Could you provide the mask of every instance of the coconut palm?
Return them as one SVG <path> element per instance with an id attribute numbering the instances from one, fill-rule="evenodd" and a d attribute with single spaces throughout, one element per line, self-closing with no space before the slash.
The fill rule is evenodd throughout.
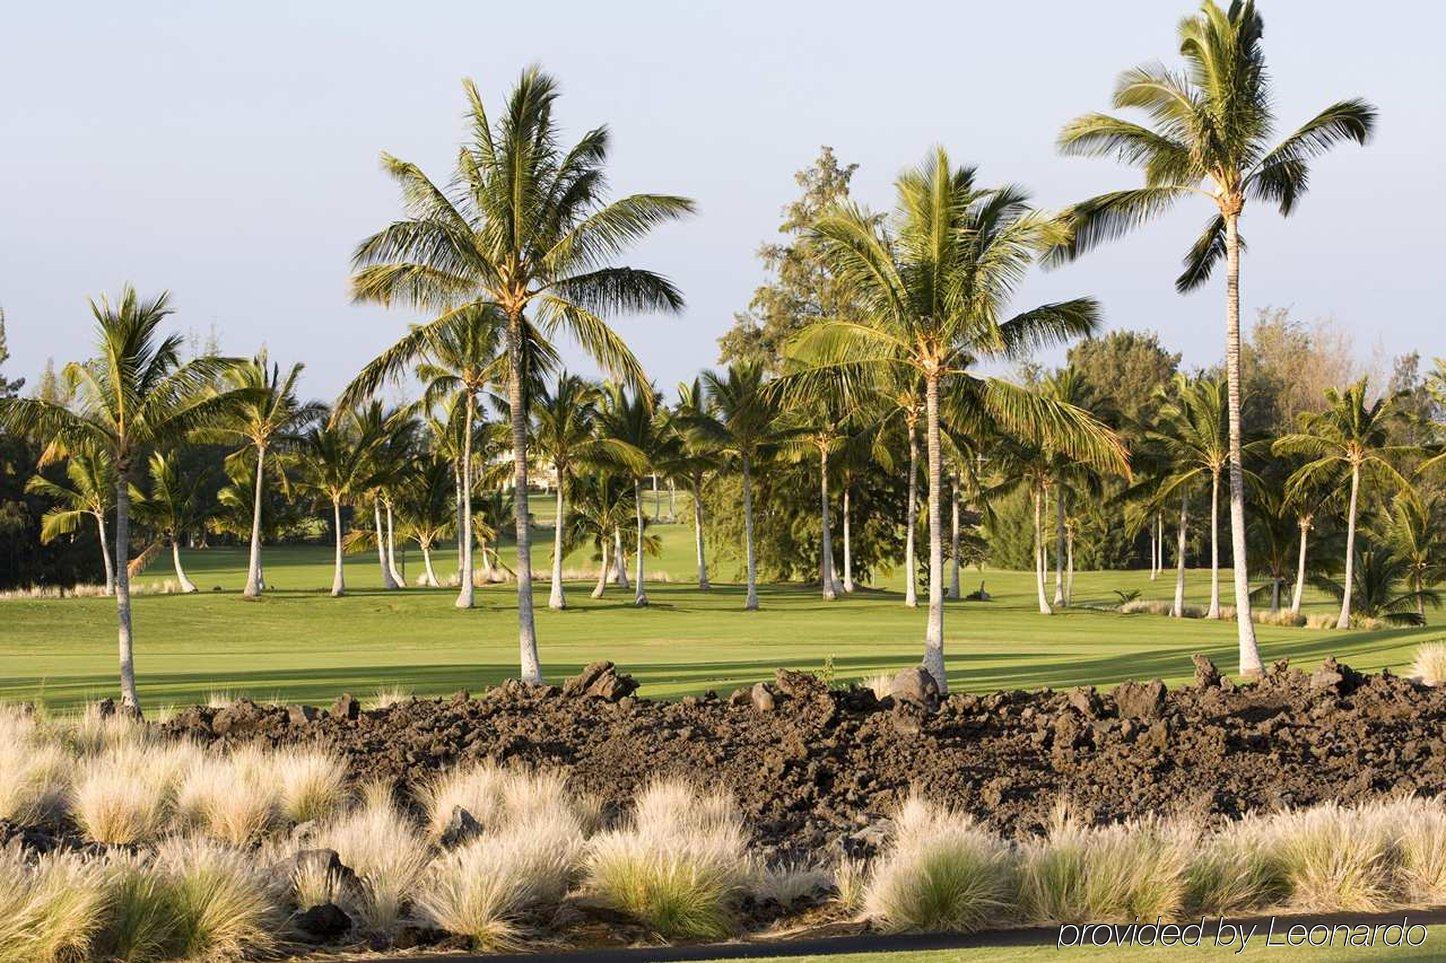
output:
<path id="1" fill-rule="evenodd" d="M 1339 581 L 1329 576 L 1319 574 L 1313 581 L 1318 588 L 1340 601 L 1345 612 L 1354 611 L 1356 617 L 1378 620 L 1396 625 L 1424 625 L 1424 607 L 1428 604 L 1438 608 L 1441 604 L 1441 594 L 1432 588 L 1419 588 L 1411 584 L 1412 570 L 1407 560 L 1393 552 L 1389 545 L 1368 546 L 1361 553 L 1357 564 L 1349 569 L 1344 580 Z"/>
<path id="2" fill-rule="evenodd" d="M 605 127 L 587 132 L 572 148 L 564 148 L 552 110 L 558 93 L 554 80 L 534 67 L 520 77 L 499 120 L 492 122 L 473 83 L 466 83 L 472 139 L 460 152 L 452 188 L 439 187 L 414 165 L 386 155 L 382 162 L 402 187 L 406 216 L 361 243 L 354 256 L 353 296 L 362 301 L 399 302 L 442 313 L 431 324 L 443 324 L 454 312 L 488 306 L 506 318 L 507 388 L 512 434 L 518 563 L 519 642 L 522 679 L 531 683 L 542 680 L 532 607 L 530 534 L 527 509 L 528 412 L 522 387 L 530 330 L 545 336 L 567 332 L 610 374 L 639 386 L 645 382 L 639 362 L 603 318 L 613 311 L 677 311 L 683 297 L 667 279 L 649 271 L 613 265 L 615 257 L 658 225 L 693 212 L 691 200 L 658 194 L 636 194 L 607 203 L 603 196 L 609 137 Z"/>
<path id="3" fill-rule="evenodd" d="M 194 432 L 219 426 L 249 394 L 238 390 L 215 391 L 216 381 L 238 361 L 208 356 L 181 363 L 179 354 L 183 341 L 180 335 L 161 336 L 160 326 L 171 312 L 168 294 L 142 300 L 132 286 L 125 287 L 118 301 L 90 301 L 97 327 L 97 356 L 88 362 L 68 364 L 63 375 L 77 395 L 74 409 L 39 398 L 0 398 L 0 429 L 49 443 L 72 453 L 104 452 L 115 468 L 115 588 L 122 701 L 126 710 L 139 716 L 140 702 L 135 680 L 129 575 L 130 489 L 136 472 L 152 450 L 164 450 Z"/>
<path id="4" fill-rule="evenodd" d="M 1410 489 L 1394 500 L 1381 534 L 1381 540 L 1392 547 L 1394 555 L 1406 565 L 1410 584 L 1417 594 L 1417 611 L 1424 621 L 1427 589 L 1446 578 L 1446 496 L 1439 492 Z"/>
<path id="5" fill-rule="evenodd" d="M 216 433 L 221 441 L 239 441 L 247 446 L 255 459 L 252 514 L 247 580 L 242 594 L 248 598 L 258 598 L 263 590 L 261 555 L 262 535 L 262 509 L 268 452 L 293 446 L 306 426 L 322 412 L 323 406 L 319 402 L 301 403 L 294 389 L 305 365 L 295 363 L 283 374 L 279 365 L 271 362 L 264 348 L 253 358 L 235 367 L 225 378 L 235 388 L 246 389 L 254 399 L 239 406 L 232 422 L 222 426 Z"/>
<path id="6" fill-rule="evenodd" d="M 403 530 L 418 543 L 424 566 L 423 584 L 435 588 L 440 586 L 432 561 L 431 550 L 456 522 L 454 495 L 454 467 L 449 460 L 434 453 L 417 457 L 397 487 L 397 507 Z"/>
<path id="7" fill-rule="evenodd" d="M 576 480 L 573 496 L 574 511 L 569 521 L 572 542 L 588 540 L 597 548 L 599 555 L 599 575 L 590 597 L 597 599 L 604 596 L 609 575 L 616 562 L 610 559 L 610 551 L 617 542 L 616 534 L 635 512 L 631 502 L 631 487 L 625 477 L 608 470 L 587 473 Z"/>
<path id="8" fill-rule="evenodd" d="M 115 570 L 107 537 L 105 515 L 114 506 L 115 476 L 113 465 L 103 451 L 93 455 L 74 454 L 66 458 L 64 470 L 69 486 L 59 483 L 37 474 L 27 482 L 25 491 L 45 497 L 57 503 L 42 514 L 40 536 L 41 544 L 48 544 L 60 536 L 74 533 L 88 514 L 95 520 L 104 566 L 106 596 L 114 594 Z"/>
<path id="9" fill-rule="evenodd" d="M 339 420 L 334 417 L 314 426 L 303 436 L 297 453 L 301 488 L 329 501 L 332 511 L 332 524 L 335 541 L 334 574 L 331 596 L 339 597 L 345 594 L 343 506 L 354 502 L 370 485 L 371 449 L 384 442 L 380 431 L 351 413 Z"/>
<path id="10" fill-rule="evenodd" d="M 645 520 L 641 489 L 643 478 L 664 456 L 674 437 L 659 406 L 657 395 L 651 387 L 628 392 L 619 384 L 607 384 L 597 414 L 598 435 L 612 446 L 611 452 L 620 466 L 628 468 L 632 479 L 635 516 L 635 606 L 646 607 L 649 603 L 644 582 L 644 556 Z"/>
<path id="11" fill-rule="evenodd" d="M 790 446 L 800 460 L 812 456 L 817 458 L 819 473 L 820 564 L 819 571 L 822 601 L 834 602 L 843 588 L 836 571 L 833 557 L 832 508 L 829 491 L 830 455 L 839 449 L 846 435 L 845 420 L 839 413 L 847 408 L 847 396 L 843 385 L 838 378 L 829 378 L 825 384 L 810 383 L 808 391 L 785 391 L 786 416 L 796 430 L 797 438 Z"/>
<path id="12" fill-rule="evenodd" d="M 1345 568 L 1340 594 L 1341 608 L 1336 627 L 1350 627 L 1354 581 L 1355 544 L 1360 492 L 1363 480 L 1374 481 L 1398 491 L 1408 491 L 1411 485 L 1392 464 L 1393 459 L 1420 453 L 1417 447 L 1391 444 L 1390 424 L 1400 416 L 1398 395 L 1369 399 L 1366 377 L 1343 390 L 1326 389 L 1326 410 L 1305 416 L 1304 431 L 1285 435 L 1275 440 L 1273 450 L 1276 455 L 1294 455 L 1310 459 L 1289 476 L 1286 492 L 1291 495 L 1331 479 L 1339 485 L 1349 482 Z"/>
<path id="13" fill-rule="evenodd" d="M 719 455 L 705 435 L 692 428 L 698 419 L 709 417 L 710 403 L 702 378 L 696 378 L 691 382 L 680 382 L 677 387 L 678 399 L 673 415 L 673 429 L 679 441 L 668 466 L 670 475 L 683 479 L 688 484 L 693 506 L 695 537 L 695 552 L 698 584 L 700 591 L 710 591 L 710 586 L 705 545 L 703 490 L 707 479 L 719 466 Z"/>
<path id="14" fill-rule="evenodd" d="M 1029 209 L 1025 195 L 1016 188 L 984 189 L 976 186 L 973 169 L 953 167 L 946 153 L 938 148 L 922 165 L 897 179 L 897 209 L 888 223 L 852 204 L 836 208 L 818 219 L 810 234 L 825 265 L 848 291 L 866 320 L 827 319 L 804 329 L 790 349 L 802 365 L 897 379 L 900 371 L 922 383 L 929 500 L 929 607 L 924 664 L 942 688 L 947 685 L 943 659 L 942 422 L 946 420 L 967 436 L 978 436 L 993 426 L 1046 440 L 1071 456 L 1125 467 L 1123 449 L 1111 433 L 1079 409 L 1049 401 L 999 379 L 977 377 L 970 371 L 981 358 L 1020 357 L 1032 348 L 1092 332 L 1097 327 L 1098 305 L 1086 298 L 1042 305 L 1005 320 L 1003 316 L 1013 289 L 1037 255 L 1062 240 L 1057 221 Z M 948 412 L 941 410 L 942 394 L 947 394 Z"/>
<path id="15" fill-rule="evenodd" d="M 1140 109 L 1149 115 L 1150 127 L 1107 114 L 1087 114 L 1070 123 L 1061 133 L 1058 146 L 1066 154 L 1114 157 L 1145 172 L 1143 187 L 1103 194 L 1071 208 L 1072 237 L 1057 253 L 1070 259 L 1163 213 L 1177 200 L 1198 195 L 1212 203 L 1217 211 L 1188 252 L 1176 286 L 1182 293 L 1202 285 L 1222 258 L 1226 261 L 1226 357 L 1230 451 L 1229 476 L 1234 583 L 1241 673 L 1258 674 L 1262 668 L 1250 613 L 1240 407 L 1241 395 L 1239 311 L 1240 219 L 1247 199 L 1273 204 L 1287 217 L 1307 190 L 1310 161 L 1347 139 L 1364 144 L 1373 130 L 1377 111 L 1360 98 L 1332 104 L 1274 146 L 1269 145 L 1274 124 L 1271 89 L 1261 46 L 1263 23 L 1253 0 L 1232 2 L 1227 11 L 1206 0 L 1197 14 L 1179 25 L 1180 52 L 1186 69 L 1174 72 L 1161 65 L 1140 66 L 1121 75 L 1112 100 L 1117 109 Z"/>
<path id="16" fill-rule="evenodd" d="M 725 372 L 705 371 L 701 376 L 708 400 L 707 410 L 691 417 L 690 426 L 712 448 L 736 463 L 741 475 L 745 538 L 746 595 L 745 610 L 758 610 L 757 565 L 754 537 L 753 473 L 760 463 L 771 456 L 793 436 L 782 420 L 782 407 L 778 393 L 770 390 L 762 367 L 754 362 L 731 365 Z"/>
<path id="17" fill-rule="evenodd" d="M 175 451 L 152 452 L 148 461 L 149 491 L 136 501 L 136 517 L 169 545 L 178 584 L 182 593 L 195 593 L 197 589 L 184 570 L 180 554 L 180 540 L 188 532 L 199 528 L 204 522 L 204 509 L 201 493 L 202 477 L 196 476 L 186 477 Z"/>
<path id="18" fill-rule="evenodd" d="M 602 395 L 598 387 L 564 371 L 553 387 L 539 391 L 534 405 L 535 425 L 532 440 L 536 452 L 550 461 L 556 473 L 556 513 L 549 607 L 558 611 L 566 608 L 562 566 L 565 553 L 568 513 L 567 496 L 572 479 L 579 469 L 607 467 L 645 469 L 643 455 L 625 440 L 596 432 Z"/>

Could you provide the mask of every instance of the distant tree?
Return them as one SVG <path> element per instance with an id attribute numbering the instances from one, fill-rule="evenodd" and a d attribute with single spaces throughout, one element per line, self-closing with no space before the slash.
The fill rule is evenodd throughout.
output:
<path id="1" fill-rule="evenodd" d="M 298 453 L 301 487 L 330 503 L 335 547 L 332 597 L 345 595 L 343 506 L 352 504 L 369 487 L 372 468 L 371 451 L 385 441 L 377 423 L 366 422 L 349 414 L 340 419 L 333 418 L 313 426 L 303 437 Z"/>
<path id="2" fill-rule="evenodd" d="M 4 365 L 10 358 L 6 328 L 6 321 L 4 309 L 0 307 L 0 366 Z M 0 397 L 8 397 L 18 394 L 25 384 L 24 378 L 10 380 L 0 374 Z"/>
<path id="3" fill-rule="evenodd" d="M 1411 569 L 1406 560 L 1395 554 L 1388 545 L 1363 548 L 1355 565 L 1349 566 L 1344 581 L 1328 575 L 1318 575 L 1314 580 L 1317 587 L 1341 602 L 1343 611 L 1349 615 L 1353 608 L 1357 616 L 1398 625 L 1424 625 L 1424 606 L 1440 607 L 1441 594 L 1433 588 L 1418 588 L 1410 583 Z"/>
<path id="4" fill-rule="evenodd" d="M 453 498 L 454 467 L 449 460 L 429 452 L 418 457 L 404 474 L 396 492 L 397 508 L 403 531 L 416 540 L 423 559 L 423 584 L 435 588 L 441 586 L 432 562 L 432 549 L 456 521 L 455 504 Z"/>
<path id="5" fill-rule="evenodd" d="M 1303 414 L 1321 411 L 1324 405 L 1325 389 L 1349 383 L 1360 375 L 1351 333 L 1327 317 L 1306 324 L 1293 317 L 1287 308 L 1262 307 L 1246 341 L 1241 345 L 1243 423 L 1247 433 L 1278 435 L 1294 430 Z"/>
<path id="6" fill-rule="evenodd" d="M 55 503 L 42 517 L 40 533 L 41 543 L 46 545 L 60 536 L 75 532 L 87 514 L 95 520 L 103 559 L 105 575 L 105 595 L 113 595 L 115 590 L 115 568 L 107 535 L 105 517 L 114 505 L 116 479 L 113 464 L 103 450 L 93 455 L 73 454 L 65 459 L 64 472 L 69 485 L 58 483 L 38 474 L 30 478 L 25 488 L 28 492 L 39 495 Z"/>
<path id="7" fill-rule="evenodd" d="M 644 581 L 644 546 L 646 522 L 641 493 L 642 477 L 664 458 L 672 437 L 652 387 L 629 392 L 616 383 L 605 385 L 597 416 L 597 426 L 599 437 L 606 440 L 619 468 L 626 468 L 633 487 L 633 504 L 635 512 L 635 606 L 645 607 L 649 604 Z"/>
<path id="8" fill-rule="evenodd" d="M 1403 563 L 1408 571 L 1408 579 L 1416 594 L 1417 612 L 1424 622 L 1428 589 L 1446 579 L 1446 496 L 1439 492 L 1412 490 L 1394 500 L 1377 539 L 1391 547 L 1393 555 Z"/>
<path id="9" fill-rule="evenodd" d="M 180 553 L 180 541 L 187 533 L 199 529 L 205 522 L 201 488 L 202 478 L 184 475 L 175 452 L 153 452 L 148 461 L 149 489 L 136 504 L 137 518 L 156 534 L 157 538 L 169 547 L 178 584 L 182 593 L 195 593 L 197 589 L 184 570 Z"/>
<path id="10" fill-rule="evenodd" d="M 1167 384 L 1178 369 L 1182 355 L 1166 351 L 1160 344 L 1157 332 L 1152 331 L 1112 330 L 1099 337 L 1084 339 L 1069 347 L 1066 363 L 1088 387 L 1100 410 L 1118 415 L 1116 427 L 1128 432 L 1130 425 L 1144 425 L 1150 423 L 1159 404 L 1158 389 Z"/>

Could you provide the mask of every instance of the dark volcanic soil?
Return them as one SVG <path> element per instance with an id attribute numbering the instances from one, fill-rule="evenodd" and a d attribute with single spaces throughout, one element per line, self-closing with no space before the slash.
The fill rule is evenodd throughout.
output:
<path id="1" fill-rule="evenodd" d="M 1446 793 L 1446 688 L 1431 689 L 1392 675 L 1363 676 L 1331 662 L 1311 676 L 1279 663 L 1258 683 L 1238 687 L 1197 656 L 1196 685 L 1166 691 L 1162 683 L 1127 683 L 1107 694 L 1090 689 L 950 695 L 935 708 L 875 696 L 865 689 L 831 690 L 812 676 L 780 670 L 776 683 L 731 697 L 658 702 L 630 696 L 632 681 L 601 662 L 563 688 L 506 685 L 478 697 L 410 701 L 364 713 L 347 697 L 328 710 L 238 703 L 226 709 L 190 708 L 166 724 L 169 731 L 213 741 L 328 742 L 347 757 L 356 778 L 386 777 L 410 785 L 441 768 L 488 757 L 563 769 L 577 789 L 597 793 L 610 804 L 624 806 L 639 785 L 657 776 L 678 775 L 735 793 L 766 849 L 821 854 L 836 846 L 868 849 L 875 832 L 868 829 L 916 785 L 932 798 L 960 806 L 1001 832 L 1017 834 L 1038 830 L 1061 797 L 1084 819 L 1099 821 L 1185 809 L 1214 817 L 1400 792 Z"/>

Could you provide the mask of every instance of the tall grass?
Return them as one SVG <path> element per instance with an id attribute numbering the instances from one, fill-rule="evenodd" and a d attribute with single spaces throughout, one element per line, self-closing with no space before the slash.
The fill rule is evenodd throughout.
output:
<path id="1" fill-rule="evenodd" d="M 155 867 L 166 875 L 163 889 L 174 913 L 174 943 L 179 955 L 187 959 L 232 960 L 271 949 L 277 942 L 274 935 L 281 921 L 275 883 L 249 853 L 205 838 L 170 838 L 158 847 Z"/>
<path id="2" fill-rule="evenodd" d="M 102 921 L 104 902 L 100 865 L 74 854 L 50 854 L 30 864 L 17 848 L 8 847 L 0 851 L 0 963 L 45 963 L 83 958 Z"/>
<path id="3" fill-rule="evenodd" d="M 360 879 L 362 890 L 358 908 L 363 926 L 370 931 L 383 934 L 393 932 L 401 922 L 430 858 L 427 842 L 396 805 L 389 785 L 376 783 L 366 787 L 360 805 L 323 827 L 318 835 L 317 844 L 336 851 L 344 864 L 353 870 Z"/>
<path id="4" fill-rule="evenodd" d="M 1433 686 L 1446 686 L 1446 642 L 1428 642 L 1418 647 L 1411 673 L 1423 683 Z"/>

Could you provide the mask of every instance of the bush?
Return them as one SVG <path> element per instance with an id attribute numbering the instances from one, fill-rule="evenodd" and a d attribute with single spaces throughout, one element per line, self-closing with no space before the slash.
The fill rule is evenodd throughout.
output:
<path id="1" fill-rule="evenodd" d="M 892 932 L 912 930 L 972 932 L 1008 918 L 1016 893 L 1015 869 L 1008 845 L 982 829 L 966 814 L 928 803 L 913 795 L 904 804 L 895 820 L 892 846 L 874 868 L 863 897 L 864 913 Z"/>
<path id="2" fill-rule="evenodd" d="M 185 829 L 199 829 L 214 838 L 235 846 L 244 846 L 259 840 L 274 828 L 280 819 L 279 787 L 270 772 L 267 757 L 260 750 L 248 749 L 238 751 L 229 757 L 200 759 L 184 777 L 178 789 L 176 807 L 178 820 Z"/>
<path id="3" fill-rule="evenodd" d="M 587 860 L 587 885 L 604 903 L 643 922 L 664 938 L 722 938 L 734 930 L 733 906 L 750 876 L 746 833 L 732 797 L 717 792 L 704 797 L 682 782 L 658 782 L 650 786 L 636 799 L 630 826 L 593 838 Z"/>
<path id="4" fill-rule="evenodd" d="M 48 741 L 32 714 L 6 707 L 0 709 L 0 818 L 27 825 L 55 822 L 65 813 L 74 761 L 58 746 Z"/>
<path id="5" fill-rule="evenodd" d="M 341 760 L 326 752 L 293 748 L 278 750 L 270 759 L 271 776 L 279 786 L 279 805 L 282 818 L 293 824 L 326 819 L 334 815 L 345 801 L 346 767 Z"/>
<path id="6" fill-rule="evenodd" d="M 164 833 L 175 806 L 177 791 L 184 773 L 200 765 L 200 753 L 190 744 L 179 743 L 169 746 L 134 744 L 106 749 L 83 761 L 69 800 L 69 806 L 78 828 L 92 841 L 110 845 L 131 845 L 152 842 Z"/>
<path id="7" fill-rule="evenodd" d="M 1227 915 L 1274 905 L 1286 897 L 1288 889 L 1281 865 L 1266 840 L 1269 820 L 1248 816 L 1241 820 L 1227 824 L 1202 840 L 1191 861 L 1186 880 L 1186 908 L 1192 914 Z"/>
<path id="8" fill-rule="evenodd" d="M 178 891 L 171 877 L 155 868 L 149 859 L 130 854 L 114 852 L 105 860 L 104 875 L 105 922 L 97 943 L 97 951 L 103 958 L 136 963 L 172 958 L 181 951 L 181 927 L 178 911 Z"/>

